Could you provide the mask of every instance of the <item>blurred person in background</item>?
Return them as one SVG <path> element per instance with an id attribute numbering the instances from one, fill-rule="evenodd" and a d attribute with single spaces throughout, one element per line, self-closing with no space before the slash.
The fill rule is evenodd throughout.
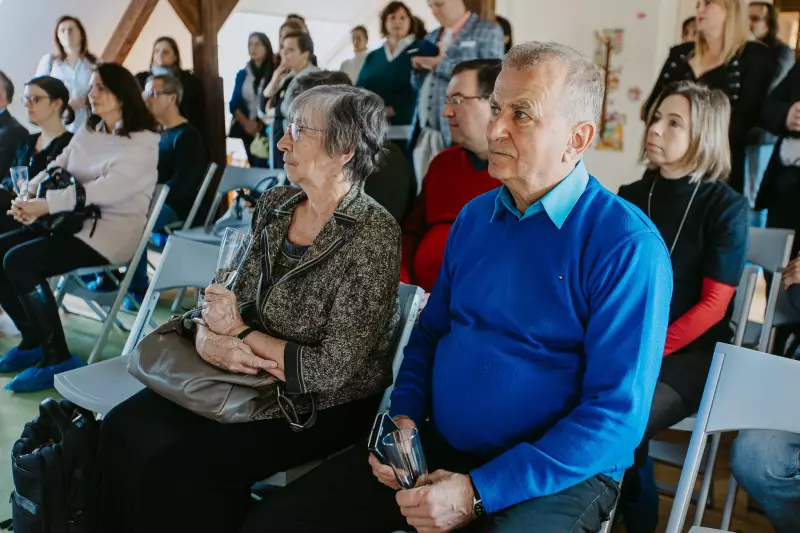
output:
<path id="1" fill-rule="evenodd" d="M 351 39 L 354 51 L 354 57 L 346 60 L 342 64 L 340 70 L 348 75 L 352 83 L 356 82 L 365 60 L 369 52 L 367 47 L 369 39 L 367 30 L 363 25 L 359 25 L 351 30 Z"/>

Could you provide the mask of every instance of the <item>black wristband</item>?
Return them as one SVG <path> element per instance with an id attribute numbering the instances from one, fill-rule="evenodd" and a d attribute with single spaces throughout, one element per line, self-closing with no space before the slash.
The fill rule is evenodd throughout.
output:
<path id="1" fill-rule="evenodd" d="M 253 328 L 248 327 L 248 328 L 243 331 L 237 335 L 237 338 L 243 341 L 244 341 L 247 336 L 248 336 L 256 330 Z"/>

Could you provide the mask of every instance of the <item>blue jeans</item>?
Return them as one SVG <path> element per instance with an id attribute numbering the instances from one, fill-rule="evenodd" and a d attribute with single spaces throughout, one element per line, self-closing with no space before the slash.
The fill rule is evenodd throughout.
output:
<path id="1" fill-rule="evenodd" d="M 800 521 L 800 434 L 772 431 L 741 431 L 733 445 L 731 461 L 731 468 L 737 481 L 764 510 L 776 533 L 784 533 L 797 532 Z"/>
<path id="2" fill-rule="evenodd" d="M 147 291 L 149 282 L 147 275 L 147 259 L 146 252 L 139 262 L 133 276 L 129 289 L 132 292 L 144 293 Z M 155 223 L 153 231 L 159 231 L 169 224 L 181 219 L 174 210 L 165 204 L 162 209 Z"/>

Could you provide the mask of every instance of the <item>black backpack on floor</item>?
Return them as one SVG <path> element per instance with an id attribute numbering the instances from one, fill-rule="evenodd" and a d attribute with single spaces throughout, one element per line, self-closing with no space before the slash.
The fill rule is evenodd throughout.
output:
<path id="1" fill-rule="evenodd" d="M 39 417 L 25 425 L 22 435 L 12 448 L 12 472 L 15 489 L 11 496 L 12 514 L 11 526 L 14 533 L 88 533 L 90 529 L 92 493 L 94 481 L 96 456 L 99 438 L 99 424 L 91 413 L 67 401 L 48 398 L 41 403 Z"/>

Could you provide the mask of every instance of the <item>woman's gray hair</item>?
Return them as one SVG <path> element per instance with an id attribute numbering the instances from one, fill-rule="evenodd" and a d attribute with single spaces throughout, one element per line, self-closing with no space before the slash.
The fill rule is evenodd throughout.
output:
<path id="1" fill-rule="evenodd" d="M 343 85 L 326 85 L 312 88 L 296 97 L 289 105 L 288 118 L 302 126 L 323 128 L 323 146 L 330 157 L 338 156 L 352 151 L 353 157 L 344 167 L 345 176 L 354 183 L 361 184 L 376 170 L 385 151 L 384 144 L 387 138 L 389 125 L 383 100 L 375 94 L 365 89 Z M 315 122 L 308 122 L 311 116 L 320 118 Z"/>
<path id="2" fill-rule="evenodd" d="M 544 64 L 555 62 L 561 63 L 566 69 L 565 89 L 559 106 L 571 124 L 575 124 L 586 121 L 598 121 L 600 117 L 604 92 L 604 77 L 602 69 L 591 61 L 588 57 L 568 46 L 553 42 L 539 42 L 533 41 L 514 46 L 503 59 L 503 67 L 525 70 Z"/>

